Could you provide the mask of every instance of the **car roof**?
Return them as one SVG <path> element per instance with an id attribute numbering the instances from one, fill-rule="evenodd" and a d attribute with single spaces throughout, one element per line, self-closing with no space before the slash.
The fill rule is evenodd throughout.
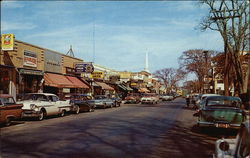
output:
<path id="1" fill-rule="evenodd" d="M 202 94 L 202 98 L 204 96 L 221 96 L 218 94 Z"/>
<path id="2" fill-rule="evenodd" d="M 242 100 L 238 97 L 230 96 L 207 96 L 207 100 L 211 100 L 215 99 L 220 98 L 227 100 L 235 100 L 240 101 Z"/>
<path id="3" fill-rule="evenodd" d="M 0 98 L 6 98 L 13 97 L 11 95 L 7 94 L 0 94 Z"/>
<path id="4" fill-rule="evenodd" d="M 57 96 L 55 94 L 51 93 L 25 93 L 28 94 L 37 94 L 49 96 L 50 95 Z"/>

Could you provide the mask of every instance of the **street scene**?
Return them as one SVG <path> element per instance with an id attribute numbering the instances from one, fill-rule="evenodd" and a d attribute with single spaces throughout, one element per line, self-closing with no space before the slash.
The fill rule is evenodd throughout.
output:
<path id="1" fill-rule="evenodd" d="M 226 1 L 198 0 L 200 1 L 1 1 L 1 41 L 0 64 L 0 158 L 115 158 L 119 157 L 134 158 L 250 158 L 250 42 L 249 1 L 230 0 Z"/>

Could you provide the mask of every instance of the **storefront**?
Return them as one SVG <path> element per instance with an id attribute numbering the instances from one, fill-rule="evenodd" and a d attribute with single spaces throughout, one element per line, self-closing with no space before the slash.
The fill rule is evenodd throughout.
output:
<path id="1" fill-rule="evenodd" d="M 76 77 L 71 76 L 67 76 L 60 74 L 49 73 L 45 73 L 44 76 L 44 92 L 57 94 L 62 100 L 66 94 L 73 93 L 86 93 L 90 90 L 89 86 Z"/>
<path id="2" fill-rule="evenodd" d="M 18 81 L 17 92 L 20 96 L 21 95 L 25 93 L 33 93 L 42 92 L 43 90 L 43 75 L 44 75 L 43 71 L 39 70 L 28 69 L 24 68 L 18 68 L 17 83 Z"/>
<path id="3" fill-rule="evenodd" d="M 15 98 L 16 96 L 16 72 L 15 67 L 11 66 L 4 65 L 0 65 L 0 70 L 1 68 L 0 75 L 0 94 L 10 94 L 14 96 Z"/>
<path id="4" fill-rule="evenodd" d="M 107 95 L 111 94 L 110 95 L 115 93 L 115 89 L 112 87 L 103 82 L 99 82 L 95 81 L 92 83 L 92 85 L 94 89 L 94 95 Z"/>

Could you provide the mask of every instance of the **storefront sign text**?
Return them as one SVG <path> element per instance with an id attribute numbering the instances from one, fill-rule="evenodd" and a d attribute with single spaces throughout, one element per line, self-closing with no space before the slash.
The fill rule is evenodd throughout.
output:
<path id="1" fill-rule="evenodd" d="M 1 47 L 3 51 L 12 50 L 14 49 L 14 35 L 12 34 L 3 34 L 1 37 Z"/>
<path id="2" fill-rule="evenodd" d="M 33 52 L 27 51 L 25 49 L 24 53 L 23 64 L 25 66 L 33 67 L 37 67 L 37 54 Z"/>

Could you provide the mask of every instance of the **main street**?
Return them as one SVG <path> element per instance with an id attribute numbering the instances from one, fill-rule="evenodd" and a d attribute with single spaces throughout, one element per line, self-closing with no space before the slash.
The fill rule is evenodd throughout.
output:
<path id="1" fill-rule="evenodd" d="M 41 158 L 47 157 L 51 158 L 64 157 L 96 157 L 100 158 L 107 157 L 122 157 L 126 158 L 135 157 L 142 157 L 159 158 L 163 157 L 176 158 L 202 158 L 211 157 L 214 151 L 214 141 L 224 135 L 226 137 L 234 137 L 235 133 L 223 135 L 230 131 L 220 130 L 211 130 L 204 132 L 200 132 L 195 125 L 196 118 L 193 117 L 194 110 L 185 108 L 185 100 L 182 98 L 178 98 L 173 101 L 157 103 L 157 105 L 131 104 L 125 104 L 118 108 L 102 109 L 95 110 L 95 112 L 81 113 L 77 115 L 72 114 L 64 117 L 55 117 L 46 119 L 42 121 L 31 121 L 33 120 L 15 122 L 15 124 L 9 127 L 1 127 L 1 139 L 0 154 L 2 158 L 38 157 Z"/>

